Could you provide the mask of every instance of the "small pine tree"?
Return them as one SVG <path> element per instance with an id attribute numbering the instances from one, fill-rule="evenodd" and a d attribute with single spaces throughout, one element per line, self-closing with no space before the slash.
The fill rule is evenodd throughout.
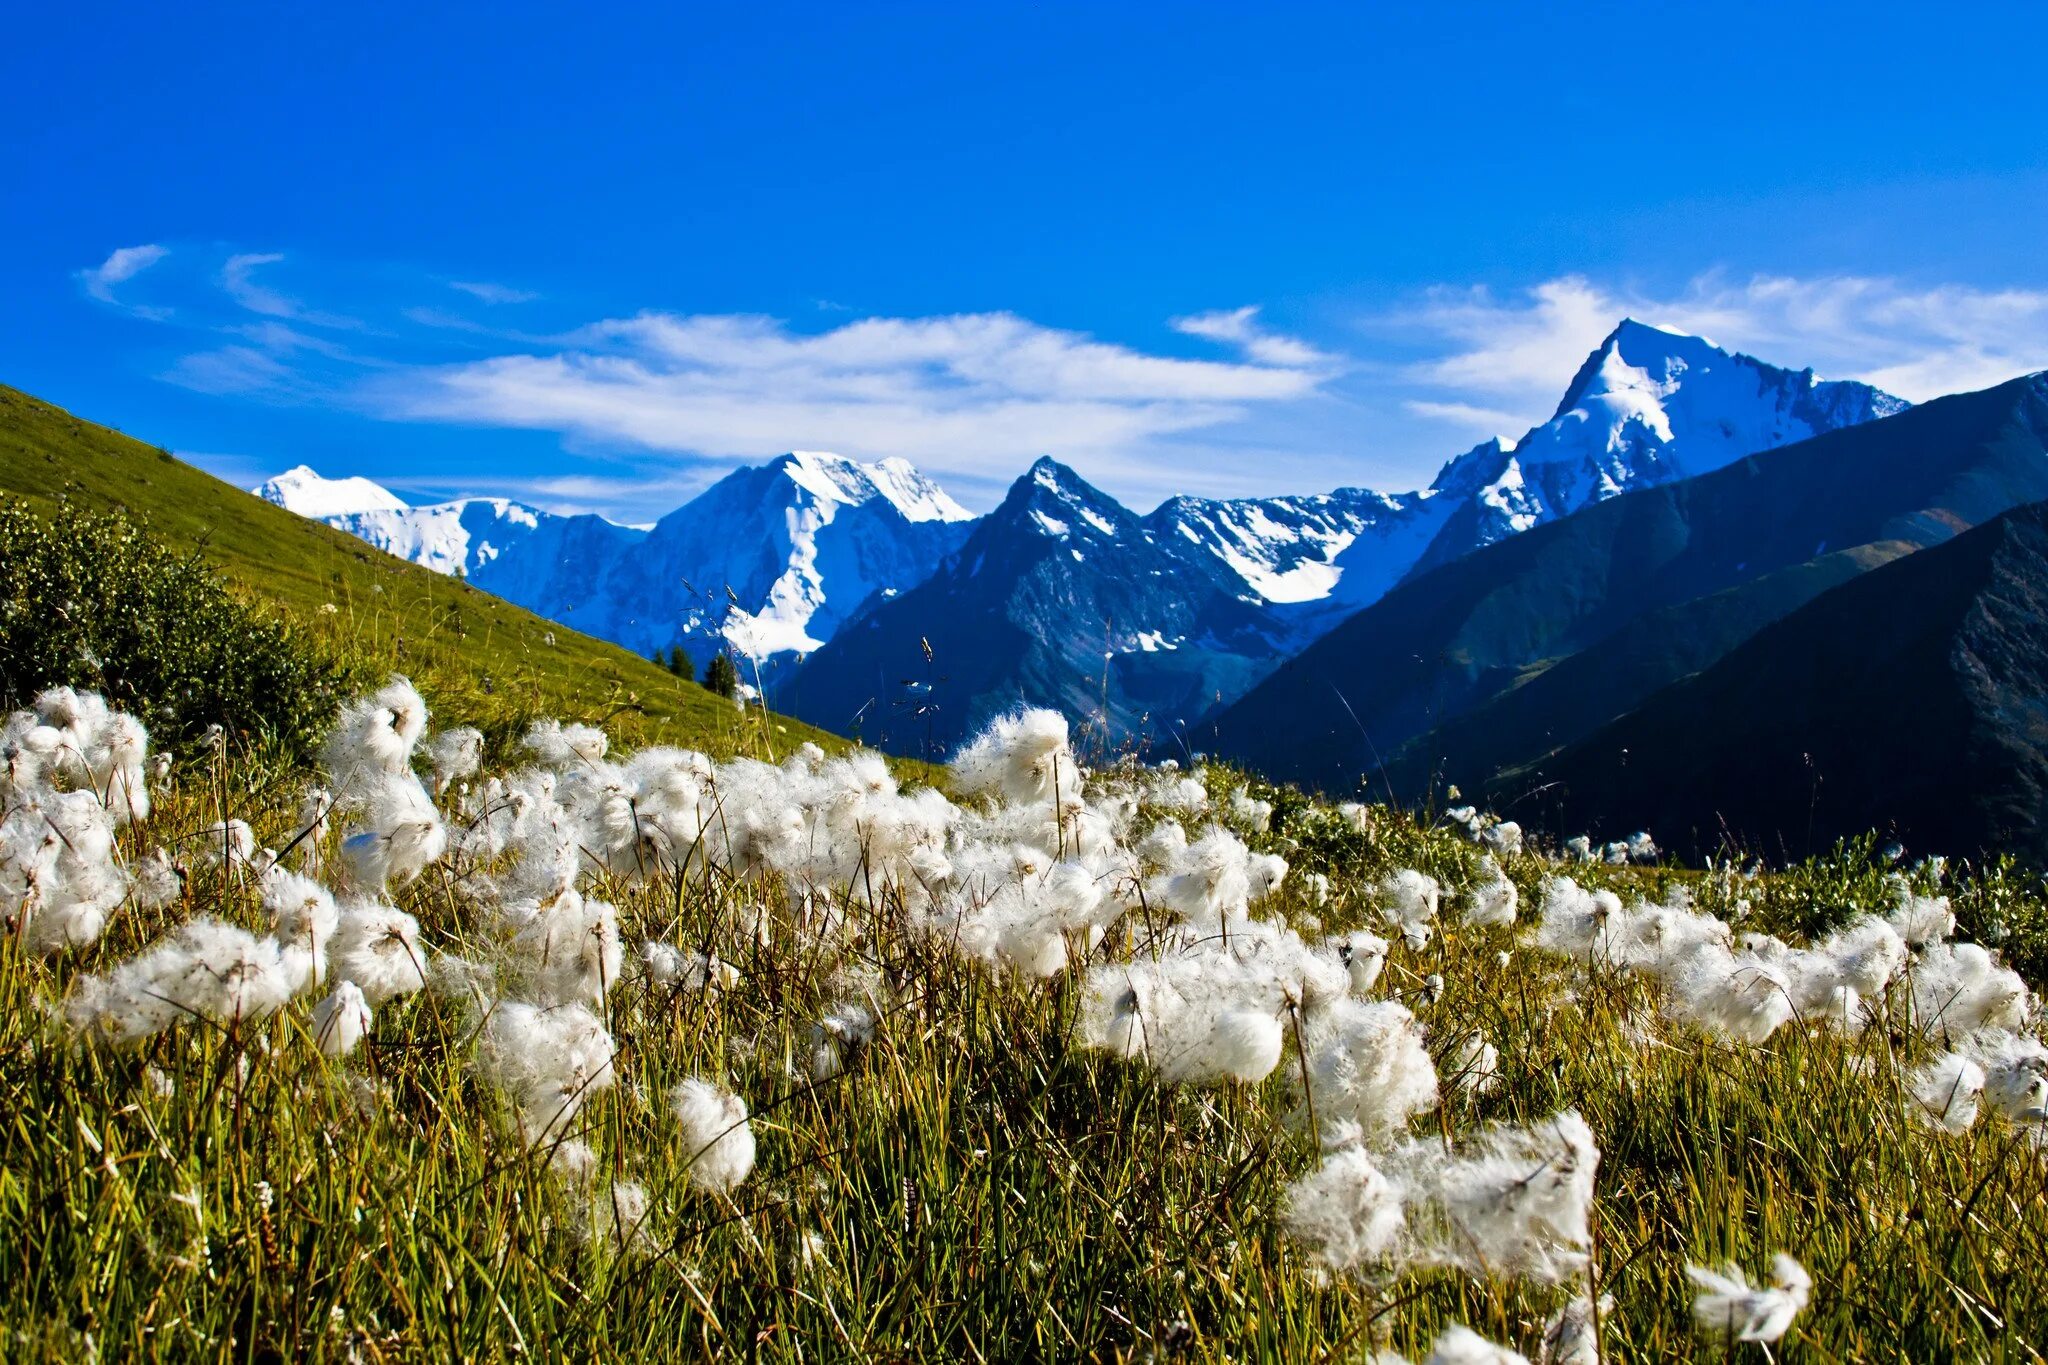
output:
<path id="1" fill-rule="evenodd" d="M 712 658 L 705 667 L 702 684 L 706 689 L 724 698 L 731 699 L 736 696 L 739 684 L 738 672 L 728 655 L 721 653 Z"/>
<path id="2" fill-rule="evenodd" d="M 693 658 L 679 645 L 667 650 L 665 658 L 662 651 L 657 651 L 656 660 L 664 665 L 673 675 L 688 680 L 694 679 L 697 674 Z"/>

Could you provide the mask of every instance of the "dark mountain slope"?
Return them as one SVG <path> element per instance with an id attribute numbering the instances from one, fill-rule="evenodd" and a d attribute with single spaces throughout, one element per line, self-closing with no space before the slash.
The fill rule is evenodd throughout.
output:
<path id="1" fill-rule="evenodd" d="M 944 752 L 997 713 L 1024 703 L 1059 707 L 1113 743 L 1146 731 L 1172 733 L 1243 686 L 1275 649 L 1262 603 L 1213 556 L 1181 538 L 1156 535 L 1141 519 L 1058 463 L 1042 458 L 931 578 L 907 593 L 871 603 L 808 660 L 774 699 L 801 717 L 825 718 L 897 753 Z"/>
<path id="2" fill-rule="evenodd" d="M 1760 629 L 1842 583 L 1920 548 L 1908 542 L 1884 541 L 1838 551 L 1687 602 L 1645 613 L 1604 639 L 1576 653 L 1531 665 L 1513 684 L 1489 700 L 1406 743 L 1387 763 L 1387 782 L 1394 792 L 1414 798 L 1447 783 L 1478 791 L 1503 771 L 1527 766 L 1621 714 L 1666 685 L 1709 666 Z"/>
<path id="3" fill-rule="evenodd" d="M 2048 863 L 2048 504 L 2036 503 L 1837 588 L 1762 631 L 1711 668 L 1670 688 L 1535 769 L 1510 776 L 1499 794 L 1548 787 L 1523 816 L 1569 830 L 1649 827 L 1666 847 L 1697 854 L 1731 837 L 1758 853 L 1798 855 L 1868 828 L 1891 830 L 1916 851 L 1965 855 L 2001 848 Z"/>
<path id="4" fill-rule="evenodd" d="M 1532 666 L 1578 654 L 1643 618 L 1856 547 L 1881 547 L 1873 556 L 1935 544 L 2018 505 L 2048 497 L 2048 376 L 2032 376 L 1756 455 L 1704 476 L 1612 499 L 1409 580 L 1283 666 L 1203 730 L 1209 747 L 1271 776 L 1344 791 L 1415 738 L 1483 705 L 1527 677 Z M 1635 685 L 1618 687 L 1577 724 L 1626 710 L 1677 669 L 1706 662 L 1679 648 L 1662 667 L 1645 664 Z M 1729 644 L 1795 603 L 1760 591 L 1748 598 L 1749 622 L 1721 620 L 1715 629 Z M 1548 748 L 1578 737 L 1560 720 L 1538 723 Z M 1637 660 L 1654 660 L 1658 651 L 1638 647 Z"/>

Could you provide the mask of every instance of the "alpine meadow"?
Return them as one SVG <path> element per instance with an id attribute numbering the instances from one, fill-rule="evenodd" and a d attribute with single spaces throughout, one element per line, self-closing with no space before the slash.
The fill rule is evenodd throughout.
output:
<path id="1" fill-rule="evenodd" d="M 1712 7 L 1114 6 L 449 6 L 307 12 L 204 3 L 23 14 L 0 53 L 0 103 L 18 140 L 0 313 L 0 1362 L 1330 1362 L 1334 1365 L 2048 1362 L 2048 286 L 2035 226 L 2048 211 L 2046 19 L 1719 0 Z"/>

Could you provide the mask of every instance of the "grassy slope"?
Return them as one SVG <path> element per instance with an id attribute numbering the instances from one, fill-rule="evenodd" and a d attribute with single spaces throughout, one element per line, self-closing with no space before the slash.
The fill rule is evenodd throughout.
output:
<path id="1" fill-rule="evenodd" d="M 400 560 L 343 533 L 286 512 L 141 442 L 0 385 L 0 493 L 47 507 L 65 495 L 95 507 L 124 506 L 173 543 L 198 548 L 233 580 L 374 670 L 405 672 L 419 683 L 437 709 L 504 730 L 538 715 L 599 722 L 629 744 L 684 744 L 718 754 L 784 752 L 807 739 L 840 750 L 844 742 L 792 719 L 740 716 L 729 703 L 616 646 L 576 633 L 460 582 Z"/>

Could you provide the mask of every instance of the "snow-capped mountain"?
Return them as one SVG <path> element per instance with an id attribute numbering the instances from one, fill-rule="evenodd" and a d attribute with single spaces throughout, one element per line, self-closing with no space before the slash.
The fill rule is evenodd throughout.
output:
<path id="1" fill-rule="evenodd" d="M 738 469 L 662 520 L 606 574 L 588 606 L 563 617 L 568 623 L 644 652 L 681 640 L 687 647 L 730 648 L 761 663 L 812 652 L 872 595 L 905 591 L 924 580 L 965 537 L 973 516 L 907 462 L 896 458 L 870 464 L 818 452 L 792 452 L 764 465 Z"/>
<path id="2" fill-rule="evenodd" d="M 1582 364 L 1553 417 L 1515 442 L 1490 440 L 1447 464 L 1431 488 L 1450 502 L 1442 531 L 1420 562 L 1422 568 L 1450 561 L 1475 549 L 1625 492 L 1709 473 L 1743 457 L 1903 411 L 1907 402 L 1859 381 L 1820 381 L 1811 370 L 1792 371 L 1718 348 L 1704 339 L 1625 319 Z"/>
<path id="3" fill-rule="evenodd" d="M 1624 319 L 1581 365 L 1552 418 L 1518 439 L 1490 439 L 1449 462 L 1428 489 L 1400 495 L 1345 488 L 1325 496 L 1234 500 L 1172 499 L 1151 518 L 1207 549 L 1296 625 L 1295 637 L 1303 642 L 1376 600 L 1407 576 L 1622 493 L 1709 472 L 1750 454 L 1902 411 L 1905 401 L 1854 381 L 1820 382 L 1811 370 L 1791 371 L 1720 349 L 1700 338 Z"/>
<path id="4" fill-rule="evenodd" d="M 258 486 L 253 491 L 270 502 L 355 535 L 385 551 L 440 572 L 475 576 L 478 570 L 525 541 L 553 514 L 502 498 L 473 498 L 415 507 L 366 477 L 327 479 L 303 464 Z"/>
<path id="5" fill-rule="evenodd" d="M 409 507 L 401 498 L 370 479 L 358 476 L 335 479 L 324 478 L 308 466 L 301 464 L 264 482 L 251 491 L 272 503 L 309 518 L 320 519 L 347 514 L 371 512 L 403 512 Z"/>
<path id="6" fill-rule="evenodd" d="M 366 478 L 326 479 L 302 465 L 254 489 L 269 501 L 343 529 L 387 551 L 441 572 L 465 574 L 476 586 L 576 628 L 645 653 L 679 643 L 701 654 L 729 648 L 763 663 L 814 650 L 870 595 L 914 587 L 964 538 L 971 514 L 906 461 L 892 458 L 869 464 L 817 452 L 794 452 L 760 467 L 739 469 L 649 529 L 621 526 L 594 516 L 560 516 L 501 498 L 471 498 L 416 508 Z"/>
<path id="7" fill-rule="evenodd" d="M 1012 486 L 1002 505 L 975 525 L 967 541 L 920 586 L 870 606 L 809 659 L 775 700 L 800 716 L 902 751 L 942 752 L 992 714 L 1024 702 L 1056 705 L 1118 737 L 1137 732 L 1169 734 L 1247 686 L 1280 653 L 1263 600 L 1216 556 L 1179 535 L 1165 534 L 1052 459 L 1041 459 Z"/>

